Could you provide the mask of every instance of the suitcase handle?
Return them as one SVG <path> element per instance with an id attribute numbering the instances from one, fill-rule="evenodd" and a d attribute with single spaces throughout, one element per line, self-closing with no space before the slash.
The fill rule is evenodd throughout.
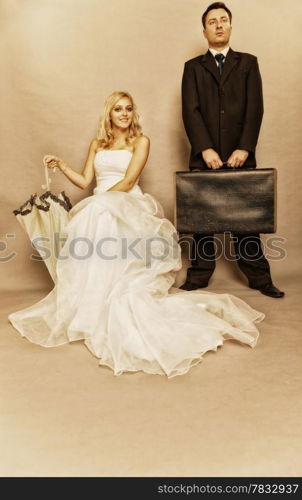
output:
<path id="1" fill-rule="evenodd" d="M 227 166 L 229 168 L 234 169 L 239 167 L 231 167 L 226 163 L 228 162 L 223 162 L 223 165 Z"/>
<path id="2" fill-rule="evenodd" d="M 243 167 L 232 167 L 228 166 L 227 162 L 223 162 L 223 166 L 225 166 L 230 170 L 237 170 Z M 199 167 L 195 167 L 189 167 L 191 172 L 198 171 L 203 171 L 204 169 Z M 207 168 L 207 169 L 212 171 L 221 170 L 222 167 L 221 167 L 218 169 L 212 169 L 208 167 Z"/>

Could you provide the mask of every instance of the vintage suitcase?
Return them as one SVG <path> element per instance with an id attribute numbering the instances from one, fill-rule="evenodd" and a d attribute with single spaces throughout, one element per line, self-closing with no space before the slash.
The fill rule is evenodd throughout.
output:
<path id="1" fill-rule="evenodd" d="M 229 232 L 246 234 L 251 233 L 274 233 L 276 229 L 276 192 L 277 174 L 275 168 L 257 169 L 228 169 L 176 172 L 176 205 L 175 224 L 179 233 L 218 233 Z"/>

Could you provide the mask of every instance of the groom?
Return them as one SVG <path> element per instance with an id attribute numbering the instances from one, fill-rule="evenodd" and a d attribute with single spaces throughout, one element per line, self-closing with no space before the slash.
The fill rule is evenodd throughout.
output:
<path id="1" fill-rule="evenodd" d="M 234 51 L 228 46 L 231 33 L 232 14 L 223 2 L 215 2 L 208 7 L 202 17 L 203 33 L 208 42 L 209 49 L 206 54 L 187 61 L 185 65 L 182 83 L 182 100 L 184 125 L 191 145 L 190 170 L 199 169 L 223 169 L 225 163 L 227 167 L 240 168 L 256 168 L 255 151 L 263 115 L 262 83 L 256 56 Z M 257 289 L 262 293 L 274 298 L 284 297 L 284 293 L 274 286 L 271 279 L 269 263 L 263 254 L 259 234 L 233 234 L 237 262 L 242 272 L 246 275 L 250 288 Z M 213 234 L 193 234 L 192 267 L 188 269 L 187 279 L 181 289 L 190 290 L 206 287 L 215 267 L 215 256 Z"/>

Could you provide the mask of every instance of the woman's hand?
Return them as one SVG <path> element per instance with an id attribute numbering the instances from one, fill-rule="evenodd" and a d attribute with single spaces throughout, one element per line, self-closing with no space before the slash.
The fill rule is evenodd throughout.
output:
<path id="1" fill-rule="evenodd" d="M 43 158 L 43 164 L 49 168 L 55 168 L 57 167 L 61 169 L 64 167 L 64 161 L 59 158 L 55 156 L 51 155 L 45 155 Z"/>
<path id="2" fill-rule="evenodd" d="M 98 140 L 94 138 L 91 142 L 88 155 L 83 172 L 80 174 L 74 170 L 69 166 L 61 159 L 53 155 L 45 155 L 43 158 L 43 163 L 46 167 L 55 169 L 57 166 L 71 182 L 79 188 L 84 189 L 91 183 L 94 177 L 94 160 L 98 144 Z"/>

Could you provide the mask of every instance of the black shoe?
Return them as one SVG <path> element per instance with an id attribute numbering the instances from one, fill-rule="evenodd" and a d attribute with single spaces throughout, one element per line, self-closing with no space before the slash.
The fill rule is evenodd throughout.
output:
<path id="1" fill-rule="evenodd" d="M 183 285 L 178 288 L 180 289 L 189 291 L 194 290 L 201 288 L 204 288 L 208 286 L 208 283 L 196 285 L 193 284 L 188 281 L 186 281 Z"/>
<path id="2" fill-rule="evenodd" d="M 257 289 L 263 294 L 273 298 L 282 298 L 285 294 L 284 292 L 280 290 L 271 283 L 266 283 L 268 284 L 261 286 L 263 287 L 252 287 L 252 286 L 249 288 Z"/>

